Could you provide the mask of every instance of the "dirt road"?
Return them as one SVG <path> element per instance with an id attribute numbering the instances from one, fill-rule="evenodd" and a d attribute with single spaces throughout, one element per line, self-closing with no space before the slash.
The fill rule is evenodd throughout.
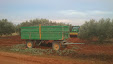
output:
<path id="1" fill-rule="evenodd" d="M 20 54 L 13 53 L 5 52 L 0 52 L 0 64 L 76 64 L 76 62 L 72 60 L 71 61 L 69 60 L 63 60 L 59 58 L 60 59 L 56 58 L 54 58 L 48 57 L 50 58 L 46 57 L 42 57 L 38 56 L 37 58 L 37 56 L 33 56 Z M 77 62 L 77 64 L 78 64 L 78 63 Z"/>
<path id="2" fill-rule="evenodd" d="M 37 64 L 39 63 L 25 61 L 22 60 L 9 57 L 0 56 L 0 64 Z"/>
<path id="3" fill-rule="evenodd" d="M 103 61 L 93 60 L 87 59 L 89 60 L 85 59 L 73 59 L 65 57 L 61 57 L 57 56 L 58 57 L 53 56 L 55 57 L 45 56 L 36 56 L 21 54 L 16 53 L 2 52 L 0 50 L 0 64 L 109 64 L 107 63 L 111 64 L 113 63 Z"/>

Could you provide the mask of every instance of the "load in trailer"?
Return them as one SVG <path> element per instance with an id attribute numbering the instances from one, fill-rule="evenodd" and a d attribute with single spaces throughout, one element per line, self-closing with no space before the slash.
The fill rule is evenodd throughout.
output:
<path id="1" fill-rule="evenodd" d="M 45 42 L 48 41 L 52 40 L 53 42 L 52 41 L 52 46 L 53 50 L 59 50 L 61 46 L 65 46 L 64 42 L 65 44 L 66 42 L 66 38 L 67 40 L 70 36 L 69 35 L 70 31 L 69 30 L 69 26 L 43 26 L 39 25 L 39 26 L 25 27 L 21 27 L 21 39 L 25 39 L 26 41 L 26 45 L 28 48 L 32 48 L 35 47 L 35 44 L 41 45 L 40 44 Z"/>

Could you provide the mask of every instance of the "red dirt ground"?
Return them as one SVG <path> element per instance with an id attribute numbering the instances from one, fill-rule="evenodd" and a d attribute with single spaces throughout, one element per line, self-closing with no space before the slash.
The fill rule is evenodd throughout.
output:
<path id="1" fill-rule="evenodd" d="M 71 49 L 73 47 L 77 47 L 80 49 L 74 49 L 77 51 L 81 53 L 93 54 L 94 53 L 100 53 L 113 54 L 112 48 L 113 50 L 113 44 L 107 45 L 93 45 L 84 44 L 80 45 L 68 45 L 68 47 L 66 47 Z M 22 40 L 20 36 L 10 36 L 6 37 L 0 37 L 0 45 L 7 46 L 11 45 L 10 46 L 12 45 L 25 43 L 25 40 Z M 80 38 L 69 38 L 68 40 L 69 42 L 78 43 L 86 43 L 89 41 L 83 40 L 78 39 Z M 45 49 L 48 48 L 47 49 L 52 47 L 48 47 L 41 46 L 37 48 L 41 48 Z"/>
<path id="2" fill-rule="evenodd" d="M 0 52 L 0 64 L 106 64 L 109 62 L 99 61 L 97 59 L 96 63 L 95 60 L 89 60 L 91 59 L 87 60 L 83 59 L 79 60 L 80 59 L 74 59 L 61 57 L 57 57 L 53 56 L 55 57 L 41 56 L 35 56 L 27 55 L 12 53 L 4 52 Z M 109 64 L 111 64 L 110 62 Z M 6 60 L 3 60 L 4 59 Z"/>
<path id="3" fill-rule="evenodd" d="M 111 45 L 68 45 L 67 49 L 68 48 L 71 49 L 71 48 L 76 47 L 79 48 L 74 50 L 81 54 L 108 54 L 113 55 L 113 44 Z"/>
<path id="4" fill-rule="evenodd" d="M 59 57 L 57 58 L 38 57 L 33 56 L 22 55 L 20 56 L 19 54 L 15 54 L 11 53 L 12 54 L 8 53 L 0 52 L 0 60 L 1 60 L 0 62 L 2 61 L 2 58 L 6 59 L 7 62 L 8 61 L 8 62 L 11 61 L 11 60 L 7 61 L 9 57 L 10 60 L 12 58 L 12 60 L 14 59 L 16 58 L 18 60 L 14 60 L 18 62 L 21 58 L 21 60 L 23 63 L 25 59 L 27 61 L 30 61 L 26 63 L 26 64 L 30 64 L 29 62 L 32 62 L 34 64 L 54 64 L 52 63 L 57 64 L 107 64 L 109 63 L 104 63 L 102 60 L 102 63 L 98 63 L 98 60 L 95 62 L 91 60 L 84 60 L 86 61 L 77 59 L 71 60 L 73 59 L 69 60 L 59 59 Z M 113 55 L 113 49 L 112 51 L 113 47 L 113 44 L 109 44 L 105 45 L 107 44 L 100 45 L 85 44 L 81 45 L 68 45 L 67 48 L 73 49 L 71 48 L 75 47 L 79 48 L 74 50 L 78 52 L 76 53 L 88 55 L 95 54 L 102 54 Z M 0 37 L 0 45 L 3 46 L 9 46 L 17 44 L 25 43 L 25 40 L 20 39 L 20 36 L 10 36 L 6 37 Z M 74 43 L 87 43 L 87 41 L 85 40 L 81 40 L 77 38 L 71 38 L 67 40 Z M 44 49 L 49 48 L 51 47 L 42 47 Z M 19 63 L 14 63 L 16 62 L 12 63 L 13 64 L 19 64 Z M 23 64 L 21 62 L 20 64 Z M 1 63 L 0 64 L 2 64 L 4 63 Z M 32 57 L 32 60 L 31 58 Z"/>
<path id="5" fill-rule="evenodd" d="M 87 43 L 89 41 L 85 40 L 82 40 L 78 38 L 69 38 L 67 41 L 74 43 Z"/>
<path id="6" fill-rule="evenodd" d="M 113 44 L 109 44 L 105 45 L 107 44 L 100 45 L 92 44 L 87 44 L 90 42 L 86 40 L 82 40 L 78 38 L 69 38 L 68 40 L 69 42 L 78 43 L 86 43 L 84 44 L 83 44 L 79 45 L 81 44 L 77 45 L 68 45 L 67 49 L 68 48 L 71 49 L 71 48 L 76 47 L 80 48 L 75 50 L 79 52 L 79 53 L 86 54 L 104 54 L 102 53 L 107 54 L 113 54 L 112 48 L 113 50 Z M 96 41 L 98 39 L 93 39 L 93 41 Z"/>
<path id="7" fill-rule="evenodd" d="M 9 36 L 5 37 L 0 37 L 0 45 L 7 46 L 18 44 L 26 43 L 25 42 L 25 40 L 22 40 L 20 36 Z"/>

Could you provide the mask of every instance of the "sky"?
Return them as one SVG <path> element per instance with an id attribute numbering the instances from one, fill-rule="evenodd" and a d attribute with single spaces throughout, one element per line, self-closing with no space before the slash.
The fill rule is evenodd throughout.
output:
<path id="1" fill-rule="evenodd" d="M 18 24 L 27 20 L 39 18 L 39 19 L 41 18 L 48 19 L 55 22 L 55 21 L 58 22 L 68 23 L 74 25 L 82 25 L 85 21 L 89 21 L 91 19 L 99 20 L 99 19 L 104 18 L 106 18 L 104 19 L 109 18 L 113 19 L 113 0 L 0 0 L 0 19 L 7 19 L 12 22 L 16 24 Z"/>

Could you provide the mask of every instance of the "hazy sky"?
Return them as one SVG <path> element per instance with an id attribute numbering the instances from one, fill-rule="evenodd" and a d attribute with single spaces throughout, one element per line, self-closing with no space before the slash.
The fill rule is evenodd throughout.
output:
<path id="1" fill-rule="evenodd" d="M 75 25 L 80 25 L 84 23 L 86 21 L 91 19 L 95 19 L 98 20 L 102 18 L 113 18 L 113 0 L 0 0 L 0 19 L 6 18 L 7 19 L 15 23 L 16 24 L 20 23 L 27 20 L 38 18 L 45 18 L 53 21 L 60 22 L 69 23 Z"/>

